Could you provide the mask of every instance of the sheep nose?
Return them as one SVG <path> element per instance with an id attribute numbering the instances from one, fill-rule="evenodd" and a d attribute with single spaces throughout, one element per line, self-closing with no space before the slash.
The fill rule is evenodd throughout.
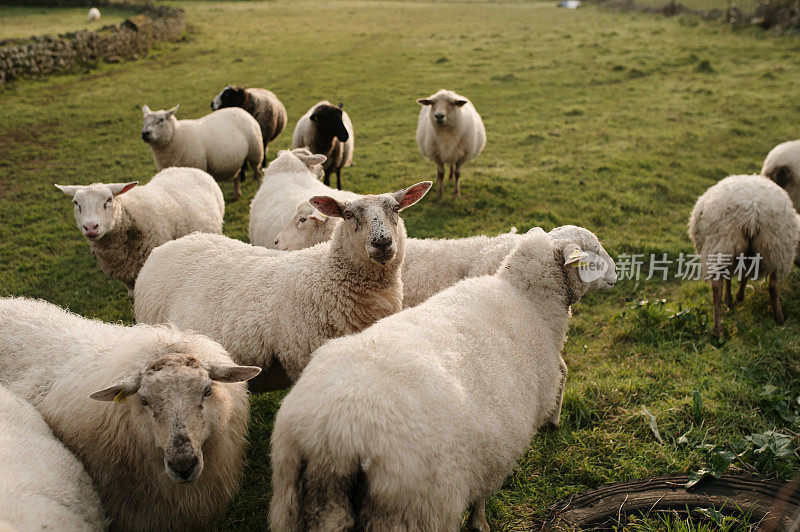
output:
<path id="1" fill-rule="evenodd" d="M 441 122 L 444 120 L 445 116 L 445 114 L 443 113 L 436 113 L 434 116 L 437 121 L 437 122 Z"/>
<path id="2" fill-rule="evenodd" d="M 384 238 L 373 240 L 371 243 L 374 247 L 380 250 L 385 250 L 391 246 L 392 242 L 392 237 L 384 237 Z"/>
<path id="3" fill-rule="evenodd" d="M 87 237 L 92 237 L 97 236 L 97 235 L 99 231 L 99 224 L 84 224 L 83 226 L 84 232 Z"/>
<path id="4" fill-rule="evenodd" d="M 277 246 L 279 243 L 279 239 L 277 239 L 274 241 L 274 245 Z"/>
<path id="5" fill-rule="evenodd" d="M 142 131 L 141 134 L 141 138 L 145 141 L 149 141 L 150 137 L 150 132 L 146 131 Z"/>
<path id="6" fill-rule="evenodd" d="M 177 476 L 183 480 L 188 480 L 192 475 L 198 463 L 198 459 L 195 455 L 191 457 L 173 460 L 169 460 L 167 464 L 177 475 Z"/>

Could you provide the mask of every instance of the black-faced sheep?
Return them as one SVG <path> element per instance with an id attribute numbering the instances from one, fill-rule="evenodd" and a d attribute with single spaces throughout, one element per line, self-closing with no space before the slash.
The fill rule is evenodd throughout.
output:
<path id="1" fill-rule="evenodd" d="M 268 146 L 283 130 L 287 121 L 287 115 L 285 107 L 275 94 L 268 90 L 261 88 L 250 88 L 228 85 L 211 101 L 211 110 L 218 110 L 224 108 L 235 107 L 242 108 L 253 116 L 260 125 L 264 147 L 264 157 L 262 166 L 266 166 Z"/>
<path id="2" fill-rule="evenodd" d="M 316 104 L 304 115 L 299 119 L 294 131 L 292 141 L 292 148 L 307 147 L 312 153 L 325 155 L 327 159 L 323 164 L 325 185 L 330 185 L 330 175 L 336 172 L 337 180 L 337 189 L 341 190 L 341 169 L 352 164 L 354 145 L 354 135 L 353 128 L 349 115 L 342 109 L 341 105 L 335 106 L 328 101 L 321 101 Z"/>

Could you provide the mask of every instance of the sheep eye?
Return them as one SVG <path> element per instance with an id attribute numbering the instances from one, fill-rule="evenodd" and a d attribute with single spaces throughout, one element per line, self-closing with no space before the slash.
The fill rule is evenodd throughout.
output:
<path id="1" fill-rule="evenodd" d="M 163 118 L 159 118 L 157 121 L 157 123 L 161 123 L 165 120 Z"/>
<path id="2" fill-rule="evenodd" d="M 140 398 L 140 401 L 142 406 L 146 406 L 150 404 L 149 403 L 146 399 L 142 398 Z"/>
<path id="3" fill-rule="evenodd" d="M 353 215 L 351 211 L 345 210 L 343 214 L 345 219 L 349 219 L 353 218 Z"/>
<path id="4" fill-rule="evenodd" d="M 211 385 L 204 390 L 203 396 L 206 397 L 210 396 L 212 391 Z"/>
<path id="5" fill-rule="evenodd" d="M 306 222 L 307 219 L 305 217 L 301 217 L 300 219 L 299 217 L 299 222 L 303 223 Z"/>
<path id="6" fill-rule="evenodd" d="M 398 205 L 395 205 L 392 210 L 394 213 L 398 213 L 400 209 L 399 203 Z"/>

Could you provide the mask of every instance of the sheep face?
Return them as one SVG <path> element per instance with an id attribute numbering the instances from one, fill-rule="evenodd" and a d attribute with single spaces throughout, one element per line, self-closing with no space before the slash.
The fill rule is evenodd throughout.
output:
<path id="1" fill-rule="evenodd" d="M 243 107 L 245 99 L 245 90 L 244 88 L 228 85 L 211 101 L 211 109 L 216 111 L 223 108 L 234 107 Z"/>
<path id="2" fill-rule="evenodd" d="M 275 241 L 276 250 L 297 250 L 306 248 L 329 239 L 332 231 L 335 220 L 327 217 L 314 208 L 307 201 L 302 201 L 297 207 L 294 216 L 278 234 Z"/>
<path id="3" fill-rule="evenodd" d="M 178 105 L 168 110 L 151 111 L 147 104 L 142 107 L 143 115 L 143 124 L 141 132 L 141 138 L 146 143 L 159 146 L 167 145 L 171 141 L 175 128 L 177 120 L 173 116 L 180 106 Z"/>
<path id="4" fill-rule="evenodd" d="M 399 212 L 420 200 L 431 187 L 432 182 L 425 181 L 393 193 L 366 196 L 347 202 L 340 202 L 330 196 L 315 196 L 308 201 L 324 215 L 343 219 L 342 227 L 343 237 L 346 245 L 357 253 L 359 257 L 383 265 L 387 264 L 395 258 L 397 252 L 398 240 L 404 233 L 404 226 L 400 223 Z"/>
<path id="5" fill-rule="evenodd" d="M 457 123 L 459 109 L 467 104 L 467 100 L 460 98 L 454 93 L 450 91 L 441 90 L 428 98 L 421 98 L 416 101 L 424 106 L 430 106 L 429 117 L 434 126 L 451 126 Z"/>
<path id="6" fill-rule="evenodd" d="M 313 123 L 322 137 L 332 139 L 336 137 L 342 142 L 346 142 L 349 138 L 349 134 L 344 125 L 342 117 L 343 116 L 341 107 L 323 104 L 316 107 L 308 119 Z"/>
<path id="7" fill-rule="evenodd" d="M 114 228 L 120 203 L 115 199 L 139 184 L 135 181 L 127 183 L 112 183 L 108 184 L 98 183 L 87 186 L 70 186 L 54 185 L 66 195 L 72 199 L 76 224 L 86 238 L 91 241 L 99 240 Z"/>
<path id="8" fill-rule="evenodd" d="M 587 229 L 571 225 L 557 227 L 550 231 L 549 235 L 556 244 L 560 243 L 565 262 L 565 266 L 575 270 L 581 282 L 584 292 L 610 289 L 617 281 L 616 267 L 613 260 L 606 251 L 597 237 Z"/>
<path id="9" fill-rule="evenodd" d="M 96 400 L 124 402 L 134 394 L 138 396 L 129 406 L 131 415 L 134 420 L 131 425 L 149 433 L 155 446 L 163 451 L 165 472 L 169 478 L 178 483 L 189 483 L 197 479 L 203 468 L 202 446 L 214 430 L 224 430 L 233 407 L 231 397 L 219 383 L 244 382 L 260 373 L 260 368 L 247 366 L 210 366 L 187 354 L 171 353 L 158 358 L 151 364 L 125 379 L 119 384 L 94 393 L 89 397 Z"/>

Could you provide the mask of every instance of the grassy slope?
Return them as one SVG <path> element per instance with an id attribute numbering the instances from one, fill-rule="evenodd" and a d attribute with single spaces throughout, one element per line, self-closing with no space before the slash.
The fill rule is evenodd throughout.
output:
<path id="1" fill-rule="evenodd" d="M 80 7 L 72 8 L 28 6 L 0 6 L 0 39 L 25 38 L 32 36 L 45 34 L 53 35 L 82 30 L 96 30 L 106 25 L 119 24 L 132 14 L 132 10 L 108 7 L 104 7 L 101 11 L 101 19 L 97 21 L 87 22 L 88 8 Z"/>
<path id="2" fill-rule="evenodd" d="M 183 3 L 192 26 L 185 43 L 160 45 L 148 58 L 40 81 L 25 81 L 1 94 L 0 141 L 0 293 L 41 297 L 87 316 L 130 322 L 133 312 L 122 285 L 106 280 L 74 226 L 71 207 L 51 184 L 147 179 L 154 173 L 150 152 L 138 138 L 141 103 L 160 109 L 181 103 L 180 117 L 195 117 L 208 112 L 210 99 L 229 82 L 272 88 L 288 107 L 290 125 L 273 145 L 272 153 L 288 146 L 294 121 L 319 98 L 344 102 L 356 128 L 356 166 L 344 172 L 345 187 L 362 192 L 382 192 L 431 177 L 434 168 L 418 154 L 413 137 L 418 107 L 414 99 L 446 86 L 469 96 L 484 117 L 490 142 L 480 160 L 466 167 L 461 201 L 427 199 L 407 212 L 408 233 L 417 236 L 454 236 L 573 223 L 588 226 L 604 239 L 610 252 L 691 252 L 685 224 L 694 200 L 705 188 L 731 172 L 756 172 L 766 152 L 778 142 L 797 136 L 800 111 L 796 98 L 799 42 L 700 22 L 695 25 L 633 13 L 618 14 L 597 9 L 557 10 L 549 3 L 508 4 L 338 1 L 259 3 Z M 489 520 L 500 529 L 524 529 L 555 499 L 607 482 L 695 468 L 705 460 L 701 451 L 676 445 L 675 438 L 688 431 L 691 442 L 722 443 L 785 424 L 762 406 L 758 390 L 770 382 L 798 396 L 800 309 L 800 277 L 796 273 L 782 292 L 789 321 L 777 328 L 769 314 L 765 287 L 756 285 L 740 311 L 725 317 L 732 339 L 717 347 L 703 333 L 675 326 L 668 310 L 695 308 L 704 316 L 710 306 L 710 292 L 702 283 L 623 282 L 610 293 L 589 296 L 577 306 L 565 354 L 570 371 L 562 429 L 535 437 L 528 453 L 489 506 Z M 269 495 L 268 437 L 279 396 L 255 397 L 249 463 L 243 489 L 221 524 L 228 529 L 265 524 Z M 257 187 L 247 180 L 244 199 L 227 205 L 225 234 L 246 240 L 248 205 Z M 665 443 L 655 442 L 640 411 L 643 404 L 656 416 Z M 650 305 L 621 312 L 642 298 L 666 300 L 667 312 Z M 689 408 L 695 389 L 704 399 L 703 422 Z M 697 67 L 706 59 L 714 72 Z M 231 184 L 222 185 L 229 200 Z"/>

